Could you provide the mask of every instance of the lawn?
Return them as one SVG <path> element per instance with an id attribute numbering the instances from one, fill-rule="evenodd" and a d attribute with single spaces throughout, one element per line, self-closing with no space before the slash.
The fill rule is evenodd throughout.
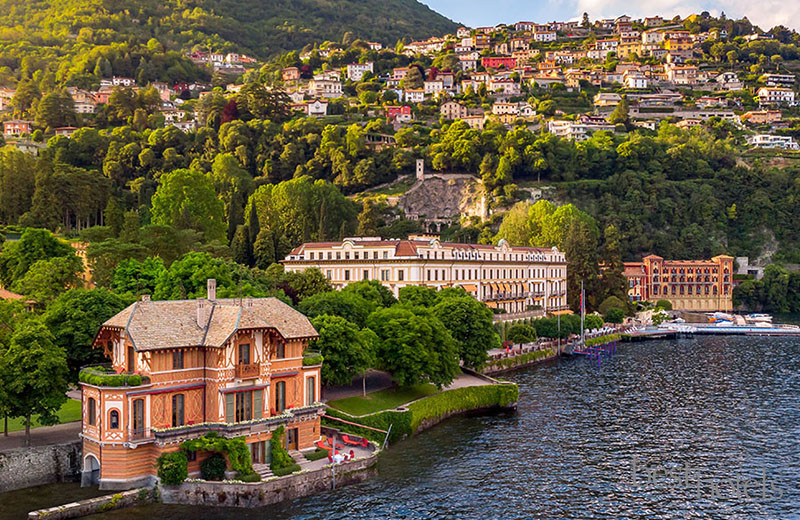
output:
<path id="1" fill-rule="evenodd" d="M 64 423 L 78 421 L 81 419 L 81 402 L 77 400 L 69 399 L 61 408 L 58 413 L 58 417 L 59 423 Z M 8 428 L 10 432 L 15 431 L 24 430 L 24 423 L 22 418 L 15 418 L 8 421 Z M 34 415 L 32 418 L 32 428 L 38 427 L 37 419 L 38 417 Z M 2 429 L 2 423 L 0 423 L 0 429 Z"/>
<path id="2" fill-rule="evenodd" d="M 412 386 L 393 389 L 387 389 L 367 394 L 366 397 L 357 396 L 328 402 L 327 405 L 352 415 L 362 415 L 377 412 L 382 410 L 393 409 L 401 405 L 438 392 L 436 388 L 433 384 L 421 384 Z"/>

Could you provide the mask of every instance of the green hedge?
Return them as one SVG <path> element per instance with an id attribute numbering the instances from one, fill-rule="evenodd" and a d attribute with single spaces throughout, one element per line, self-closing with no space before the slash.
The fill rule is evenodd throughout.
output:
<path id="1" fill-rule="evenodd" d="M 303 362 L 303 366 L 310 366 L 322 364 L 324 360 L 324 358 L 320 352 L 308 352 L 304 353 Z"/>
<path id="2" fill-rule="evenodd" d="M 426 420 L 436 418 L 455 411 L 477 409 L 498 406 L 507 406 L 517 401 L 519 393 L 517 384 L 495 384 L 480 386 L 468 387 L 445 391 L 414 402 L 409 407 L 413 415 L 411 425 L 412 431 L 416 431 L 420 424 Z"/>
<path id="3" fill-rule="evenodd" d="M 296 472 L 301 470 L 301 466 L 295 463 L 278 469 L 271 469 L 274 476 L 280 477 L 288 475 Z"/>
<path id="4" fill-rule="evenodd" d="M 88 384 L 96 386 L 121 387 L 128 386 L 139 386 L 145 383 L 149 383 L 149 379 L 137 374 L 118 374 L 114 372 L 110 372 L 103 367 L 89 367 L 81 369 L 79 376 L 79 381 Z"/>
<path id="5" fill-rule="evenodd" d="M 392 426 L 388 442 L 393 443 L 406 436 L 413 434 L 423 421 L 457 411 L 510 405 L 518 400 L 518 387 L 514 384 L 502 384 L 500 385 L 488 385 L 462 388 L 441 392 L 411 403 L 408 411 L 385 411 L 370 415 L 355 417 L 338 410 L 328 408 L 325 414 L 385 431 Z M 378 443 L 382 443 L 385 435 L 379 432 L 345 424 L 323 417 L 323 424 L 358 435 L 364 436 Z"/>
<path id="6" fill-rule="evenodd" d="M 310 461 L 314 461 L 322 459 L 327 458 L 330 451 L 317 448 L 314 452 L 306 453 L 304 455 L 306 459 Z"/>
<path id="7" fill-rule="evenodd" d="M 508 368 L 529 363 L 530 362 L 540 359 L 554 356 L 556 352 L 552 349 L 545 349 L 513 357 L 501 359 L 494 361 L 487 362 L 487 366 L 496 366 L 504 368 Z"/>

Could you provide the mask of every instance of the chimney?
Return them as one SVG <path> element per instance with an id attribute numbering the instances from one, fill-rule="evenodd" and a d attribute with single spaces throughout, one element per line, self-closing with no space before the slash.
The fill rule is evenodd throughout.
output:
<path id="1" fill-rule="evenodd" d="M 214 279 L 208 279 L 207 282 L 207 299 L 213 302 L 216 298 L 216 280 Z"/>
<path id="2" fill-rule="evenodd" d="M 201 298 L 197 298 L 197 325 L 201 328 L 205 328 L 207 324 L 208 319 L 207 310 L 209 306 L 205 299 Z"/>
<path id="3" fill-rule="evenodd" d="M 144 302 L 148 302 L 151 300 L 151 296 L 148 294 L 143 294 L 141 297 L 141 301 Z"/>

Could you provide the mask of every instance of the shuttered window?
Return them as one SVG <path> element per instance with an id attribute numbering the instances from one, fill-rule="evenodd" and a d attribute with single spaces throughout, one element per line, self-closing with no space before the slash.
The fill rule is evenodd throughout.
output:
<path id="1" fill-rule="evenodd" d="M 253 419 L 262 419 L 263 401 L 263 390 L 256 390 L 253 394 L 253 399 L 254 403 L 253 408 Z"/>
<path id="2" fill-rule="evenodd" d="M 226 422 L 230 424 L 230 423 L 234 423 L 235 419 L 235 394 L 229 393 L 225 395 L 226 400 L 226 404 L 225 408 L 226 412 Z"/>

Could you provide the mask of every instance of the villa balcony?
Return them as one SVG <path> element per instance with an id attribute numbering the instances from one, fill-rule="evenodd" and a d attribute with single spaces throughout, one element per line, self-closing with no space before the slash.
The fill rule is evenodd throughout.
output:
<path id="1" fill-rule="evenodd" d="M 226 438 L 230 438 L 268 432 L 280 425 L 287 425 L 298 420 L 324 414 L 325 405 L 321 403 L 315 403 L 311 405 L 298 408 L 288 408 L 282 413 L 259 419 L 230 424 L 219 422 L 188 424 L 179 427 L 165 428 L 154 428 L 143 431 L 140 439 L 129 438 L 133 441 L 139 440 L 143 441 L 152 440 L 158 444 L 165 445 L 181 442 L 188 439 L 196 438 L 212 431 Z"/>
<path id="2" fill-rule="evenodd" d="M 235 377 L 239 379 L 251 379 L 259 377 L 260 373 L 260 363 L 251 363 L 249 364 L 240 364 L 236 365 L 235 372 Z"/>

